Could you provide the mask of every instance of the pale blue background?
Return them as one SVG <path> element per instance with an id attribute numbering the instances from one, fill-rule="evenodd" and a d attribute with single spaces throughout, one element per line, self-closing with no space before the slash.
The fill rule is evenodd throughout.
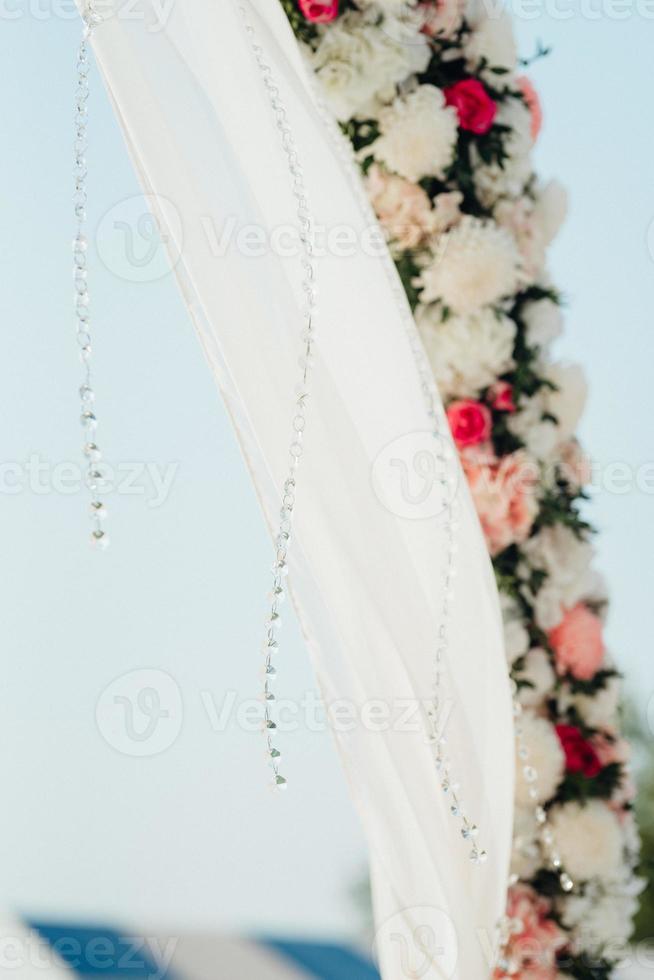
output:
<path id="1" fill-rule="evenodd" d="M 279 801 L 268 796 L 260 739 L 233 726 L 214 733 L 200 696 L 208 691 L 218 702 L 229 689 L 246 698 L 257 695 L 259 638 L 270 553 L 257 505 L 229 425 L 171 276 L 154 283 L 129 284 L 92 261 L 100 435 L 112 461 L 143 460 L 179 466 L 172 494 L 163 508 L 150 509 L 144 496 L 122 496 L 111 501 L 112 548 L 103 557 L 88 553 L 83 499 L 56 493 L 0 495 L 2 670 L 0 685 L 0 766 L 3 794 L 0 846 L 0 902 L 35 915 L 106 917 L 137 923 L 330 933 L 356 928 L 348 889 L 365 865 L 364 845 L 328 735 L 302 732 L 287 740 L 292 791 Z M 549 16 L 536 6 L 537 19 L 518 23 L 522 53 L 531 54 L 537 36 L 554 46 L 554 54 L 531 70 L 543 99 L 547 121 L 538 148 L 539 170 L 562 178 L 571 191 L 571 216 L 552 254 L 553 276 L 571 301 L 560 354 L 584 362 L 592 390 L 581 434 L 596 459 L 637 465 L 654 460 L 652 380 L 654 269 L 646 238 L 653 215 L 651 69 L 654 23 L 628 5 L 626 20 L 588 18 L 575 5 L 570 20 Z M 76 23 L 26 0 L 0 30 L 2 150 L 1 299 L 3 348 L 0 358 L 1 461 L 24 461 L 33 452 L 52 462 L 77 459 L 81 439 L 76 395 L 80 372 L 70 326 L 70 136 Z M 653 498 L 637 491 L 621 496 L 603 492 L 594 501 L 592 516 L 601 529 L 600 562 L 609 579 L 614 604 L 608 634 L 643 713 L 651 693 Z M 174 676 L 185 704 L 182 731 L 171 749 L 153 758 L 125 757 L 106 744 L 95 725 L 95 704 L 112 678 L 138 667 L 159 667 Z M 92 220 L 139 190 L 106 99 L 96 88 L 91 117 Z M 314 685 L 302 645 L 291 622 L 284 692 L 294 696 Z"/>

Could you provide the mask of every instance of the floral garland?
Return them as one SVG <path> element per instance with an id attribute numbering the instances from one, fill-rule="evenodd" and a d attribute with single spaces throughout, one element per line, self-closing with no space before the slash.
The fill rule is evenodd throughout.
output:
<path id="1" fill-rule="evenodd" d="M 609 978 L 631 933 L 641 883 L 635 874 L 639 841 L 633 817 L 633 789 L 627 772 L 628 746 L 619 734 L 620 681 L 602 637 L 606 600 L 601 580 L 593 568 L 592 530 L 579 514 L 590 470 L 574 434 L 586 393 L 579 369 L 554 362 L 548 349 L 562 329 L 561 298 L 546 272 L 546 250 L 566 215 L 566 195 L 558 183 L 541 184 L 532 170 L 531 151 L 541 125 L 540 101 L 528 79 L 517 74 L 519 64 L 510 18 L 501 11 L 466 5 L 466 0 L 280 0 L 329 104 L 352 144 L 370 198 L 386 235 L 427 351 L 493 559 L 504 611 L 507 657 L 520 704 L 530 763 L 538 772 L 538 801 L 549 814 L 545 831 L 535 821 L 528 783 L 518 777 L 512 877 L 507 909 L 508 945 L 496 977 L 516 976 L 525 980 Z M 567 894 L 543 855 L 542 833 L 551 834 L 576 888 Z"/>

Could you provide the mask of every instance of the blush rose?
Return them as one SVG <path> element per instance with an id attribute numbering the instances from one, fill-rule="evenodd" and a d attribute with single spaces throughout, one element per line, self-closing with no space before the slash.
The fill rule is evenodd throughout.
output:
<path id="1" fill-rule="evenodd" d="M 578 680 L 591 680 L 600 668 L 604 657 L 604 649 L 601 620 L 584 603 L 579 603 L 566 611 L 560 623 L 549 632 L 549 641 L 554 651 L 557 671 L 560 675 L 569 673 Z"/>

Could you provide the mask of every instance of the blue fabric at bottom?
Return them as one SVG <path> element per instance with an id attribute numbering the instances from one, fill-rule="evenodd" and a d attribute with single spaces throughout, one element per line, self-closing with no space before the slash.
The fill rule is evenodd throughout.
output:
<path id="1" fill-rule="evenodd" d="M 273 939 L 265 939 L 264 944 L 282 955 L 299 968 L 318 980 L 379 980 L 379 974 L 372 963 L 353 950 L 346 947 L 330 944 L 319 944 L 307 942 L 298 942 Z"/>

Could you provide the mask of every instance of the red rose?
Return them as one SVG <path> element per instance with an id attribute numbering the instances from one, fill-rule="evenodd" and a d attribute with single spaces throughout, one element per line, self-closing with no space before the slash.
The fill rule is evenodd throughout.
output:
<path id="1" fill-rule="evenodd" d="M 483 135 L 489 131 L 494 121 L 497 110 L 497 104 L 488 94 L 480 80 L 470 78 L 456 83 L 444 90 L 446 103 L 456 109 L 460 127 L 479 135 Z"/>
<path id="2" fill-rule="evenodd" d="M 447 410 L 447 417 L 454 440 L 460 449 L 478 444 L 487 440 L 491 433 L 492 419 L 489 409 L 484 405 L 474 400 L 459 400 L 451 403 Z"/>
<path id="3" fill-rule="evenodd" d="M 572 773 L 580 772 L 588 778 L 595 778 L 603 767 L 598 755 L 594 748 L 583 736 L 579 728 L 571 725 L 559 724 L 555 728 L 565 754 L 566 769 Z"/>
<path id="4" fill-rule="evenodd" d="M 512 413 L 517 409 L 513 400 L 513 389 L 511 383 L 504 381 L 498 381 L 489 389 L 488 396 L 491 405 L 494 410 Z"/>
<path id="5" fill-rule="evenodd" d="M 309 21 L 315 23 L 325 23 L 333 21 L 338 15 L 339 11 L 339 0 L 298 0 L 300 9 L 305 18 Z"/>

